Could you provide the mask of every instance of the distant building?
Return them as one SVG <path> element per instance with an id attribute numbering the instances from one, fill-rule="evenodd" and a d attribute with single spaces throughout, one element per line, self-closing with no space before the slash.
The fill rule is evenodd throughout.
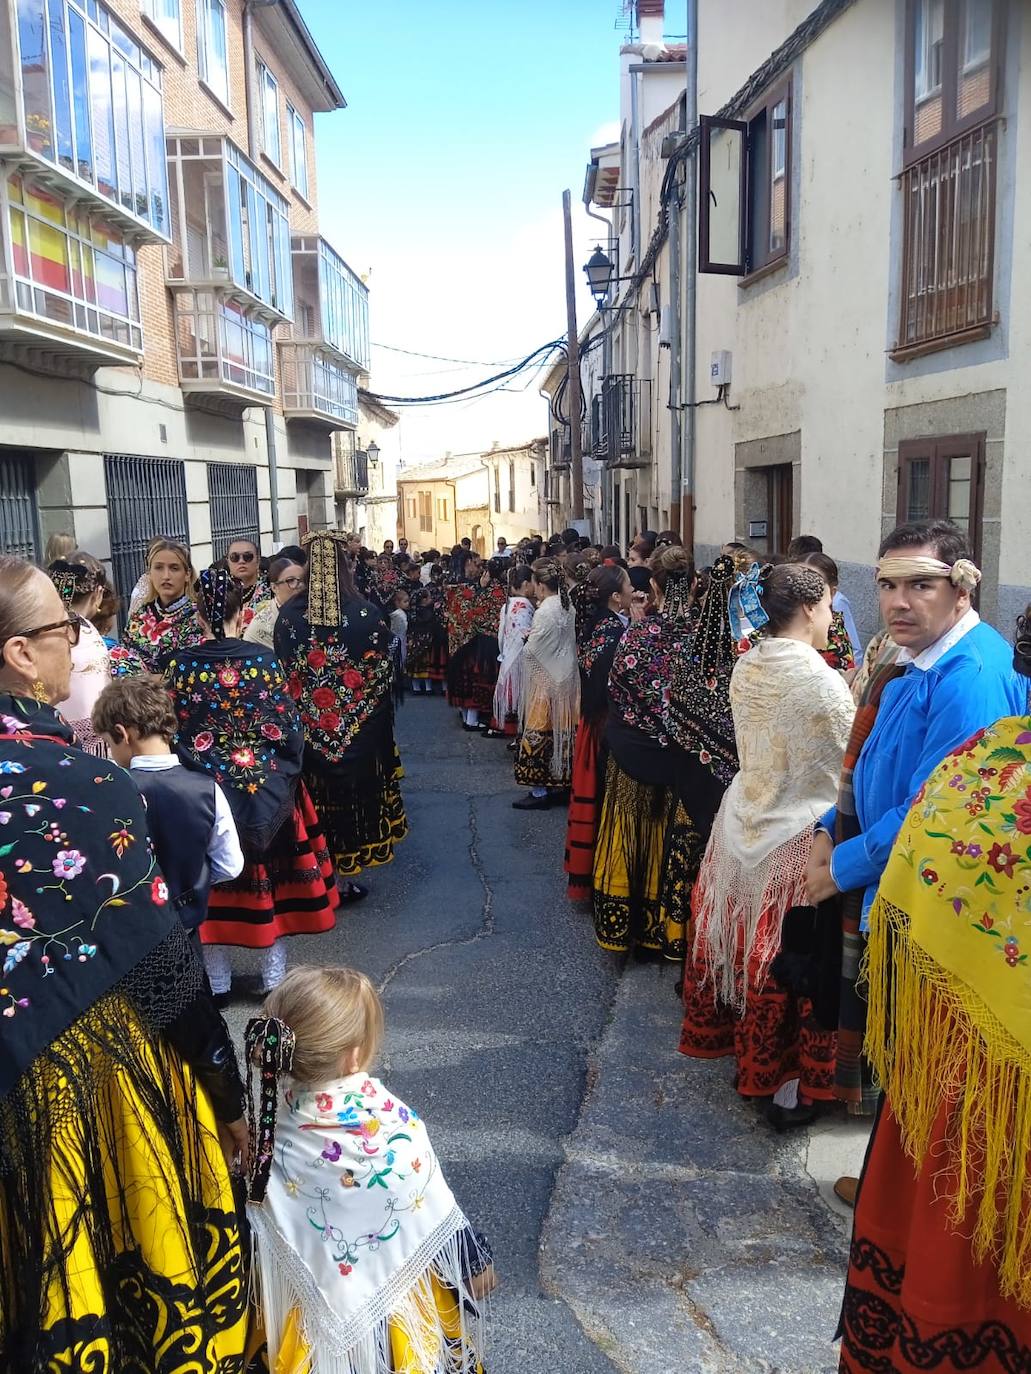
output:
<path id="1" fill-rule="evenodd" d="M 450 455 L 440 462 L 402 470 L 398 476 L 398 533 L 407 538 L 412 549 L 448 549 L 467 536 L 478 553 L 490 555 L 501 536 L 513 544 L 526 535 L 543 533 L 546 525 L 546 509 L 543 492 L 547 439 L 540 438 L 512 447 L 495 446 L 488 452 Z"/>
<path id="2" fill-rule="evenodd" d="M 188 540 L 199 565 L 220 554 L 233 534 L 252 534 L 266 550 L 334 520 L 331 434 L 358 425 L 357 381 L 370 365 L 367 288 L 319 231 L 313 116 L 344 108 L 344 98 L 292 0 L 259 5 L 223 0 L 0 0 L 0 538 L 3 546 L 36 558 L 48 533 L 67 528 L 82 547 L 111 562 L 123 592 L 137 580 L 144 544 L 156 532 Z"/>
<path id="3" fill-rule="evenodd" d="M 334 437 L 336 524 L 338 529 L 358 534 L 369 548 L 380 550 L 385 540 L 397 539 L 397 473 L 400 466 L 400 416 L 363 389 L 358 389 L 358 426 L 356 430 L 339 432 Z"/>

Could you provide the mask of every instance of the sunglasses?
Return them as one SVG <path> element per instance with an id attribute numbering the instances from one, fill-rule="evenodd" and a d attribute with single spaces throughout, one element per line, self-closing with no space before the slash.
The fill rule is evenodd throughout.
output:
<path id="1" fill-rule="evenodd" d="M 250 563 L 256 560 L 256 554 L 252 551 L 231 553 L 227 557 L 230 563 Z"/>
<path id="2" fill-rule="evenodd" d="M 3 642 L 7 643 L 12 638 L 33 638 L 59 630 L 64 631 L 70 645 L 74 647 L 79 643 L 83 621 L 78 614 L 71 612 L 66 619 L 16 633 Z"/>

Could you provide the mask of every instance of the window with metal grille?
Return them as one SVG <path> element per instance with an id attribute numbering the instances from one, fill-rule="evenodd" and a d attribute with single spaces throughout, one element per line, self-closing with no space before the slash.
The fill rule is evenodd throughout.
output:
<path id="1" fill-rule="evenodd" d="M 126 608 L 134 586 L 145 569 L 146 548 L 152 539 L 160 535 L 188 544 L 188 518 L 184 464 L 180 461 L 156 459 L 124 454 L 104 454 L 104 469 L 114 583 Z"/>
<path id="2" fill-rule="evenodd" d="M 249 538 L 260 544 L 260 534 L 256 471 L 255 467 L 224 463 L 207 464 L 208 486 L 213 558 L 217 560 L 225 556 L 231 542 L 236 539 Z"/>
<path id="3" fill-rule="evenodd" d="M 4 553 L 17 555 L 30 561 L 36 561 L 39 555 L 39 538 L 34 466 L 31 455 L 9 451 L 0 453 L 0 546 Z"/>

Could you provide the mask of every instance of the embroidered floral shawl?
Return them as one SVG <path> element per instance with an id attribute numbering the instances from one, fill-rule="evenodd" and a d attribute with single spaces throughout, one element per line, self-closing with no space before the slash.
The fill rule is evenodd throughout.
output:
<path id="1" fill-rule="evenodd" d="M 0 1053 L 0 1097 L 4 1096 L 43 1050 L 175 930 L 167 892 L 152 855 L 142 799 L 127 772 L 87 755 L 74 745 L 71 730 L 51 707 L 3 694 L 0 698 L 0 958 L 2 962 Z"/>
<path id="2" fill-rule="evenodd" d="M 81 622 L 79 643 L 71 648 L 72 668 L 68 698 L 55 707 L 72 727 L 78 744 L 89 753 L 106 758 L 106 748 L 93 731 L 91 717 L 93 706 L 111 676 L 110 655 L 101 635 L 90 621 L 85 619 Z"/>
<path id="3" fill-rule="evenodd" d="M 174 746 L 184 765 L 211 774 L 226 794 L 242 841 L 252 849 L 265 850 L 291 812 L 303 754 L 304 735 L 298 711 L 286 688 L 286 679 L 273 652 L 237 639 L 211 641 L 174 655 L 165 668 L 179 727 Z"/>
<path id="4" fill-rule="evenodd" d="M 390 1356 L 388 1321 L 412 1336 L 417 1349 L 435 1348 L 424 1368 L 447 1374 L 470 1368 L 458 1352 L 450 1352 L 423 1290 L 432 1278 L 461 1293 L 467 1327 L 478 1327 L 478 1315 L 462 1279 L 462 1240 L 468 1225 L 448 1186 L 421 1119 L 377 1080 L 358 1073 L 312 1091 L 282 1082 L 271 1169 L 264 1200 L 247 1208 L 256 1239 L 257 1269 L 272 1368 L 275 1363 L 291 1313 L 298 1313 L 304 1342 L 311 1350 L 312 1374 L 385 1374 L 395 1368 Z"/>
<path id="5" fill-rule="evenodd" d="M 482 588 L 476 583 L 462 582 L 445 589 L 446 616 L 449 639 L 449 650 L 452 655 L 482 633 L 496 639 L 500 612 L 507 598 L 504 586 L 492 580 L 486 588 Z"/>
<path id="6" fill-rule="evenodd" d="M 275 630 L 275 651 L 287 676 L 287 690 L 299 708 L 308 751 L 322 764 L 333 766 L 343 762 L 360 746 L 377 722 L 392 719 L 393 662 L 390 630 L 378 608 L 360 598 L 341 605 L 339 625 L 311 625 L 307 620 L 308 597 L 300 593 L 282 606 Z"/>
<path id="7" fill-rule="evenodd" d="M 112 675 L 117 677 L 160 672 L 164 660 L 174 651 L 201 643 L 204 637 L 192 600 L 186 595 L 165 608 L 156 601 L 146 603 L 131 614 L 122 636 L 121 646 L 111 652 Z"/>
<path id="8" fill-rule="evenodd" d="M 258 576 L 255 583 L 250 589 L 244 590 L 240 584 L 234 578 L 233 583 L 241 598 L 242 607 L 240 628 L 245 631 L 251 624 L 260 608 L 272 597 L 272 590 L 266 574 L 259 570 Z"/>
<path id="9" fill-rule="evenodd" d="M 933 1164 L 937 1193 L 958 1231 L 972 1238 L 974 1260 L 994 1263 L 1003 1295 L 1031 1307 L 1031 1254 L 1027 1224 L 1031 1197 L 1031 926 L 1031 718 L 1003 718 L 945 758 L 918 794 L 885 868 L 869 924 L 869 995 L 866 1048 L 898 1122 L 906 1150 L 919 1166 L 926 1160 L 943 1104 L 951 1109 L 947 1137 Z"/>
<path id="10" fill-rule="evenodd" d="M 616 613 L 606 607 L 591 628 L 579 639 L 578 648 L 581 688 L 581 713 L 584 718 L 599 721 L 604 720 L 608 707 L 608 680 L 617 649 L 627 627 Z"/>

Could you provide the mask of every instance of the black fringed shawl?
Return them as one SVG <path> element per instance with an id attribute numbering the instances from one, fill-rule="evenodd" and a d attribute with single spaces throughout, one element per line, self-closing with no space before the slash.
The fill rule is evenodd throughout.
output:
<path id="1" fill-rule="evenodd" d="M 242 841 L 251 850 L 265 851 L 292 811 L 304 751 L 304 733 L 297 707 L 287 690 L 286 678 L 272 650 L 236 639 L 214 640 L 175 654 L 167 665 L 166 674 L 179 726 L 175 746 L 181 761 L 188 767 L 208 773 L 224 788 Z"/>
<path id="2" fill-rule="evenodd" d="M 300 594 L 283 605 L 275 627 L 275 650 L 287 676 L 287 690 L 298 707 L 306 738 L 306 763 L 325 771 L 377 751 L 393 722 L 393 661 L 390 632 L 381 611 L 363 598 L 341 604 L 338 625 L 312 625 L 308 619 L 308 596 Z"/>
<path id="3" fill-rule="evenodd" d="M 618 646 L 627 626 L 616 613 L 606 607 L 578 641 L 578 649 L 581 689 L 581 717 L 603 724 L 608 712 L 608 680 Z"/>

